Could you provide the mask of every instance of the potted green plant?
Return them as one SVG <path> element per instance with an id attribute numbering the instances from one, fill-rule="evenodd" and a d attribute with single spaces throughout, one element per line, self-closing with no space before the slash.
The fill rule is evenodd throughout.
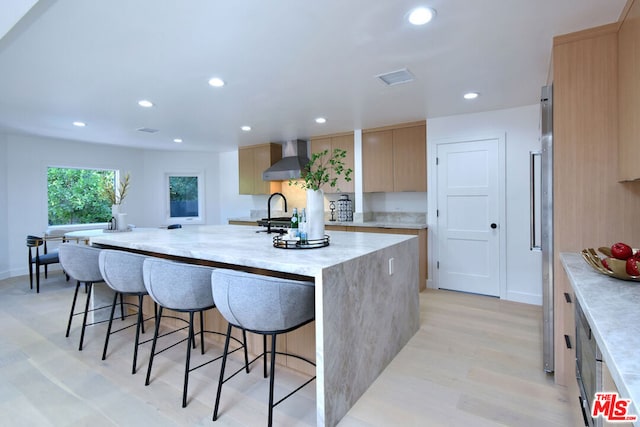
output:
<path id="1" fill-rule="evenodd" d="M 337 183 L 338 177 L 344 175 L 345 182 L 351 181 L 352 168 L 345 168 L 344 160 L 346 156 L 346 150 L 336 148 L 331 153 L 328 149 L 312 154 L 311 159 L 302 172 L 300 180 L 290 180 L 288 185 L 296 185 L 306 190 L 307 196 L 306 218 L 307 218 L 308 240 L 317 240 L 324 238 L 324 196 L 322 187 L 326 185 L 339 190 Z"/>
<path id="2" fill-rule="evenodd" d="M 327 184 L 331 187 L 341 191 L 337 185 L 338 176 L 344 175 L 345 182 L 351 181 L 352 168 L 345 168 L 344 160 L 346 157 L 346 150 L 335 148 L 331 154 L 328 149 L 312 154 L 310 161 L 302 172 L 300 180 L 290 180 L 288 185 L 295 185 L 307 190 L 321 190 L 323 186 Z M 330 175 L 333 171 L 333 176 Z"/>

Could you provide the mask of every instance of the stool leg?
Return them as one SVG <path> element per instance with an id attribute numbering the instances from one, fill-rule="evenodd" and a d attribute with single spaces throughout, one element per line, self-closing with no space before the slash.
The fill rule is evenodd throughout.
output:
<path id="1" fill-rule="evenodd" d="M 249 372 L 249 365 L 248 358 L 247 345 L 246 332 L 243 328 L 242 330 L 243 340 L 244 353 L 245 363 L 245 370 L 248 375 Z"/>
<path id="2" fill-rule="evenodd" d="M 73 300 L 69 317 L 68 322 L 68 324 L 65 337 L 69 337 L 70 329 L 74 313 L 77 296 L 80 285 L 80 281 L 77 281 L 76 288 L 74 294 Z"/>
<path id="3" fill-rule="evenodd" d="M 164 307 L 160 306 L 156 318 L 156 322 L 154 336 L 152 343 L 152 346 L 150 356 L 145 383 L 147 387 L 149 384 L 150 376 L 154 357 L 157 340 L 163 308 Z"/>
<path id="4" fill-rule="evenodd" d="M 124 321 L 125 319 L 124 307 L 123 302 L 123 295 L 124 294 L 120 293 L 120 304 L 121 316 L 121 320 Z"/>
<path id="5" fill-rule="evenodd" d="M 267 379 L 267 336 L 263 334 L 263 377 Z"/>
<path id="6" fill-rule="evenodd" d="M 110 334 L 111 334 L 112 325 L 115 309 L 115 308 L 117 301 L 118 294 L 117 291 L 114 295 L 114 297 L 111 309 L 109 321 L 106 335 L 105 340 L 103 352 L 102 356 L 102 360 L 106 360 L 106 354 L 108 346 Z"/>
<path id="7" fill-rule="evenodd" d="M 273 426 L 272 425 L 273 413 L 273 403 L 274 387 L 275 367 L 276 345 L 276 334 L 272 334 L 271 351 L 270 377 L 269 405 L 268 424 L 269 427 Z"/>
<path id="8" fill-rule="evenodd" d="M 224 381 L 224 375 L 229 346 L 230 338 L 232 330 L 231 324 L 228 324 L 227 334 L 226 336 L 220 373 L 217 391 L 212 421 L 216 421 L 218 416 L 218 412 L 222 386 Z"/>
<path id="9" fill-rule="evenodd" d="M 200 328 L 201 348 L 201 354 L 205 355 L 204 354 L 205 352 L 204 343 L 204 323 L 203 316 L 204 318 L 203 311 L 200 311 Z"/>
<path id="10" fill-rule="evenodd" d="M 192 339 L 195 344 L 194 330 L 193 325 L 194 316 L 194 312 L 189 312 L 189 327 L 188 331 L 189 340 L 187 340 L 187 349 L 185 365 L 183 392 L 182 406 L 183 408 L 187 406 L 187 394 L 188 384 L 189 370 L 190 360 L 191 346 L 190 342 Z"/>
<path id="11" fill-rule="evenodd" d="M 90 302 L 91 296 L 92 284 L 91 282 L 87 283 L 84 284 L 89 287 L 87 289 L 87 294 L 85 306 L 85 309 L 83 317 L 83 321 L 79 346 L 79 351 L 82 351 L 84 336 L 86 327 L 86 323 Z"/>
<path id="12" fill-rule="evenodd" d="M 141 327 L 144 328 L 143 321 L 143 314 L 142 309 L 143 299 L 143 295 L 138 295 L 138 311 L 137 320 L 135 341 L 134 346 L 134 350 L 132 370 L 132 374 L 136 374 L 136 369 L 139 338 L 140 332 Z"/>

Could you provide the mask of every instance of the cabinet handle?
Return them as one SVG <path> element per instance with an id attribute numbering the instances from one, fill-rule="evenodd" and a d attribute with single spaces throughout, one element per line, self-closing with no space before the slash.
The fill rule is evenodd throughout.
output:
<path id="1" fill-rule="evenodd" d="M 565 299 L 567 303 L 571 303 L 572 302 L 570 294 L 565 292 L 564 295 Z"/>
<path id="2" fill-rule="evenodd" d="M 567 349 L 572 349 L 571 340 L 570 341 L 570 336 L 565 334 L 564 336 L 565 340 L 565 342 Z"/>
<path id="3" fill-rule="evenodd" d="M 589 426 L 587 415 L 585 408 L 585 403 L 586 401 L 580 396 L 578 396 L 580 406 L 583 418 L 584 424 L 587 427 Z"/>

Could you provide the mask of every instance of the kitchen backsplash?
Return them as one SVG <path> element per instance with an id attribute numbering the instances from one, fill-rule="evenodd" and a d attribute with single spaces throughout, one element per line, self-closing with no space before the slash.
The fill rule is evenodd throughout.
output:
<path id="1" fill-rule="evenodd" d="M 372 212 L 362 213 L 354 212 L 354 222 L 375 222 L 391 224 L 421 224 L 426 223 L 426 212 L 403 212 L 395 211 L 393 212 Z M 258 209 L 256 210 L 250 210 L 250 218 L 260 219 L 268 217 L 266 209 Z M 272 210 L 272 217 L 289 216 L 291 215 L 291 209 L 288 213 L 280 210 Z M 325 213 L 325 217 L 328 221 L 330 217 L 330 212 L 326 211 Z"/>

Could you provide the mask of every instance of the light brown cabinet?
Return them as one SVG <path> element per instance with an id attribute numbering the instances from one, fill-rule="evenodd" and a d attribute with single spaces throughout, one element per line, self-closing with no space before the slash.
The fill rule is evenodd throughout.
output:
<path id="1" fill-rule="evenodd" d="M 275 182 L 263 181 L 262 174 L 269 167 L 282 158 L 282 149 L 281 145 L 272 143 L 239 148 L 239 194 L 252 195 L 269 194 L 280 189 L 280 182 Z"/>
<path id="2" fill-rule="evenodd" d="M 618 23 L 595 28 L 554 38 L 553 60 L 554 117 L 554 169 L 553 199 L 554 213 L 554 272 L 555 372 L 555 381 L 563 386 L 575 383 L 575 357 L 573 351 L 566 350 L 564 335 L 572 336 L 574 324 L 572 306 L 565 303 L 564 293 L 571 289 L 559 258 L 561 252 L 578 252 L 584 248 L 607 245 L 622 240 L 632 242 L 640 242 L 640 224 L 635 218 L 640 210 L 640 181 L 619 183 L 618 168 L 618 69 Z M 622 82 L 619 90 L 625 90 Z"/>
<path id="3" fill-rule="evenodd" d="M 354 170 L 354 143 L 353 133 L 343 134 L 311 138 L 311 154 L 327 150 L 332 153 L 334 149 L 341 149 L 346 151 L 346 156 L 344 159 L 345 167 Z M 324 186 L 324 191 L 326 194 L 337 193 L 353 193 L 355 190 L 353 172 L 351 175 L 351 181 L 346 182 L 343 175 L 338 177 L 335 187 Z M 333 179 L 333 174 L 330 174 L 330 179 Z"/>
<path id="4" fill-rule="evenodd" d="M 362 140 L 363 176 L 363 192 L 426 192 L 426 122 L 419 122 L 363 131 Z"/>
<path id="5" fill-rule="evenodd" d="M 618 32 L 618 130 L 619 134 L 618 147 L 618 157 L 619 179 L 625 181 L 640 179 L 640 119 L 640 79 L 638 78 L 640 70 L 640 0 L 635 0 L 631 6 Z"/>

